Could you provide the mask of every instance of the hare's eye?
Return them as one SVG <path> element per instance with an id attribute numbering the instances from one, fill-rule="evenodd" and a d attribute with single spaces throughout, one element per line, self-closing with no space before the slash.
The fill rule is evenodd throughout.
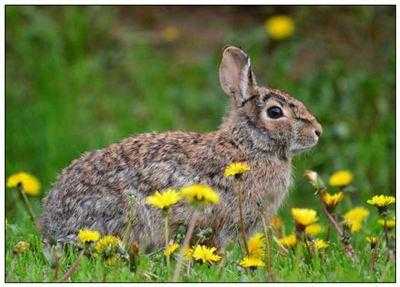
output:
<path id="1" fill-rule="evenodd" d="M 267 109 L 267 113 L 270 118 L 275 119 L 279 118 L 283 116 L 283 112 L 281 108 L 277 106 L 272 106 L 274 107 L 271 107 Z"/>

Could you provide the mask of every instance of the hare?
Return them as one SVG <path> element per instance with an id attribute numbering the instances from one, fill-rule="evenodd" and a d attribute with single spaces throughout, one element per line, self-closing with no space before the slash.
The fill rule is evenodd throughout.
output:
<path id="1" fill-rule="evenodd" d="M 233 162 L 247 162 L 251 170 L 242 176 L 243 219 L 245 231 L 249 233 L 260 227 L 262 212 L 268 218 L 276 213 L 288 192 L 291 181 L 291 161 L 293 156 L 315 146 L 322 132 L 321 125 L 302 103 L 284 92 L 266 87 L 258 86 L 251 65 L 250 58 L 239 48 L 231 46 L 224 49 L 219 70 L 219 78 L 222 89 L 230 99 L 230 109 L 218 130 L 208 133 L 182 132 L 150 133 L 134 136 L 100 150 L 88 152 L 64 169 L 48 195 L 43 201 L 44 209 L 39 224 L 46 243 L 74 243 L 78 229 L 91 228 L 106 234 L 125 236 L 131 242 L 138 242 L 142 248 L 160 247 L 163 243 L 163 220 L 161 211 L 146 204 L 145 198 L 157 191 L 172 187 L 178 188 L 189 184 L 202 183 L 212 187 L 221 195 L 219 204 L 207 207 L 199 218 L 195 229 L 211 228 L 216 246 L 222 246 L 238 236 L 239 217 L 238 202 L 234 180 L 224 177 L 224 167 Z M 172 207 L 170 223 L 173 232 L 180 225 L 186 226 L 190 220 L 191 210 L 188 204 L 180 203 Z"/>

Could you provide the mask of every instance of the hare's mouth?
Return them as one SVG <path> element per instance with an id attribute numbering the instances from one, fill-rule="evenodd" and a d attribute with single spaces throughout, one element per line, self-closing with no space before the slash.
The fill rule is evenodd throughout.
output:
<path id="1" fill-rule="evenodd" d="M 298 154 L 306 151 L 311 149 L 313 147 L 305 147 L 303 148 L 299 148 L 293 149 L 290 151 L 294 154 Z"/>
<path id="2" fill-rule="evenodd" d="M 312 145 L 300 147 L 297 147 L 290 150 L 292 154 L 298 154 L 312 149 L 316 144 L 314 144 Z"/>

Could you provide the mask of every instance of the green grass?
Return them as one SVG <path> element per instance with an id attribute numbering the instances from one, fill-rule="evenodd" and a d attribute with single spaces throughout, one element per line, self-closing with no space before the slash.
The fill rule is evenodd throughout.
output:
<path id="1" fill-rule="evenodd" d="M 332 241 L 329 248 L 318 256 L 313 256 L 311 260 L 307 260 L 307 252 L 300 247 L 286 255 L 279 253 L 274 243 L 272 252 L 272 267 L 274 281 L 283 282 L 394 282 L 395 274 L 395 268 L 393 263 L 387 263 L 385 251 L 381 249 L 376 266 L 375 272 L 371 272 L 369 267 L 371 254 L 369 247 L 363 240 L 356 240 L 354 246 L 357 252 L 358 261 L 354 264 L 344 254 L 338 242 Z M 11 224 L 7 230 L 7 235 L 10 239 L 6 241 L 6 282 L 49 282 L 53 280 L 54 272 L 42 254 L 42 246 L 38 235 L 26 216 L 24 224 Z M 169 281 L 174 269 L 175 260 L 172 260 L 172 266 L 168 270 L 162 251 L 157 251 L 149 255 L 141 254 L 138 259 L 136 270 L 131 272 L 127 263 L 107 268 L 101 259 L 91 259 L 85 256 L 77 270 L 71 277 L 72 282 L 102 282 L 106 276 L 106 282 L 145 282 L 152 281 L 156 282 Z M 238 263 L 243 256 L 237 244 L 231 245 L 226 249 L 222 264 L 209 265 L 197 263 L 193 265 L 189 272 L 183 269 L 181 280 L 187 282 L 267 282 L 267 274 L 264 269 L 252 271 L 246 271 L 239 267 Z M 60 275 L 67 271 L 77 256 L 77 251 L 68 248 L 60 261 Z M 12 254 L 12 248 L 19 238 L 29 241 L 32 245 L 29 252 L 16 256 Z"/>
<path id="2" fill-rule="evenodd" d="M 318 147 L 311 152 L 295 159 L 294 185 L 287 201 L 279 212 L 285 221 L 289 233 L 292 228 L 289 211 L 294 206 L 316 208 L 326 229 L 327 224 L 311 187 L 302 176 L 306 169 L 315 169 L 326 179 L 336 169 L 349 169 L 355 174 L 354 182 L 338 212 L 342 214 L 353 206 L 366 205 L 365 201 L 374 194 L 395 194 L 395 13 L 392 7 L 303 7 L 279 9 L 275 7 L 243 8 L 224 7 L 219 9 L 218 17 L 213 19 L 211 7 L 189 19 L 180 9 L 172 12 L 140 7 L 120 8 L 106 7 L 66 8 L 7 6 L 6 12 L 6 176 L 20 170 L 25 170 L 37 176 L 43 184 L 43 196 L 47 193 L 60 170 L 85 151 L 102 147 L 128 136 L 149 131 L 181 130 L 210 131 L 218 127 L 228 102 L 220 89 L 217 75 L 221 49 L 228 42 L 243 47 L 252 58 L 258 82 L 286 90 L 302 101 L 316 114 L 323 126 L 324 132 Z M 310 263 L 305 262 L 303 254 L 286 257 L 274 252 L 272 266 L 278 281 L 394 281 L 394 264 L 384 262 L 382 256 L 375 273 L 369 271 L 369 253 L 363 236 L 380 231 L 376 224 L 376 214 L 373 209 L 364 230 L 353 238 L 361 260 L 357 265 L 348 262 L 332 236 L 332 245 L 322 259 L 316 258 Z M 52 274 L 41 253 L 40 237 L 33 228 L 23 208 L 11 190 L 6 191 L 6 215 L 9 226 L 6 230 L 6 281 L 50 281 Z M 187 281 L 265 281 L 265 275 L 262 271 L 243 273 L 236 265 L 240 255 L 237 247 L 229 252 L 224 267 L 195 266 Z M 152 256 L 141 256 L 137 272 L 133 273 L 124 267 L 107 275 L 109 281 L 162 281 L 167 279 L 165 266 L 159 253 Z M 282 12 L 291 14 L 296 23 L 296 32 L 292 39 L 277 43 L 269 40 L 263 29 L 263 22 L 268 16 Z M 73 281 L 97 281 L 102 279 L 104 269 L 100 262 L 91 262 L 85 259 L 79 271 L 72 277 Z M 165 42 L 160 31 L 167 25 L 176 25 L 181 31 L 180 38 L 174 42 Z M 18 257 L 12 256 L 12 246 L 22 238 L 32 244 L 31 251 Z M 40 198 L 32 198 L 34 211 L 41 214 Z M 71 263 L 76 253 L 63 259 L 63 271 Z M 234 23 L 230 20 L 232 16 L 237 17 Z"/>

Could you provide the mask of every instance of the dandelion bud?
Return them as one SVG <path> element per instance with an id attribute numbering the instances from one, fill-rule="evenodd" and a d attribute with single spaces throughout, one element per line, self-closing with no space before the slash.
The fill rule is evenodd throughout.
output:
<path id="1" fill-rule="evenodd" d="M 378 241 L 378 237 L 374 236 L 367 236 L 366 239 L 370 244 L 370 248 L 372 249 L 376 248 Z"/>
<path id="2" fill-rule="evenodd" d="M 304 174 L 305 177 L 312 183 L 316 182 L 318 177 L 318 176 L 317 172 L 310 170 L 306 170 Z"/>
<path id="3" fill-rule="evenodd" d="M 325 187 L 324 183 L 320 177 L 319 177 L 317 172 L 310 170 L 306 170 L 304 174 L 304 175 L 309 182 L 318 190 L 319 190 Z"/>
<path id="4" fill-rule="evenodd" d="M 30 244 L 28 242 L 24 241 L 20 241 L 14 246 L 13 251 L 13 253 L 17 255 L 20 254 L 24 253 L 25 252 L 30 249 Z"/>

